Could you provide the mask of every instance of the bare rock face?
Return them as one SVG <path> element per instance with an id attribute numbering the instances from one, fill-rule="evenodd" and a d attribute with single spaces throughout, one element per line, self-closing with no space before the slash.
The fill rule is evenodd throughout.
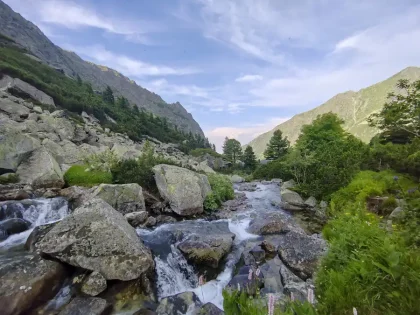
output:
<path id="1" fill-rule="evenodd" d="M 162 164 L 160 165 L 156 165 L 153 169 L 157 186 L 161 195 L 164 199 L 168 200 L 171 208 L 174 212 L 182 216 L 188 216 L 202 213 L 204 211 L 203 207 L 203 203 L 207 195 L 211 192 L 211 188 L 207 176 L 182 168 L 175 166 Z"/>
<path id="2" fill-rule="evenodd" d="M 60 188 L 64 186 L 63 174 L 58 164 L 54 158 L 45 148 L 42 147 L 31 152 L 24 157 L 17 170 L 20 182 L 26 184 L 30 184 L 34 188 Z"/>
<path id="3" fill-rule="evenodd" d="M 54 101 L 50 96 L 39 90 L 33 86 L 19 79 L 12 78 L 6 75 L 0 81 L 0 88 L 5 89 L 12 89 L 22 94 L 27 95 L 34 100 L 46 105 L 55 106 Z"/>
<path id="4" fill-rule="evenodd" d="M 96 197 L 100 198 L 105 201 L 109 204 L 116 210 L 124 215 L 129 213 L 136 212 L 144 211 L 146 210 L 142 187 L 135 183 L 130 184 L 124 184 L 120 185 L 104 184 L 99 185 L 92 193 L 92 197 Z"/>
<path id="5" fill-rule="evenodd" d="M 154 262 L 150 250 L 144 246 L 134 230 L 123 216 L 103 200 L 95 198 L 86 202 L 74 211 L 72 215 L 68 216 L 51 229 L 43 238 L 38 245 L 41 252 L 74 266 L 89 270 L 100 272 L 107 280 L 116 279 L 126 281 L 139 278 L 143 274 L 154 268 Z"/>
<path id="6" fill-rule="evenodd" d="M 66 276 L 65 266 L 59 263 L 42 259 L 39 255 L 26 254 L 19 257 L 15 257 L 11 262 L 3 263 L 0 267 L 0 296 L 1 314 L 6 315 L 10 315 L 23 314 L 52 299 L 59 290 Z"/>

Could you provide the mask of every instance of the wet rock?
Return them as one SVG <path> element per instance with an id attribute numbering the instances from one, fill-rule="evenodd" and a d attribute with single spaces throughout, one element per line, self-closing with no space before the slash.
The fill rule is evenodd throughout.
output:
<path id="1" fill-rule="evenodd" d="M 191 312 L 195 309 L 197 309 L 201 306 L 201 302 L 194 292 L 185 292 L 180 294 L 162 299 L 156 311 L 157 315 L 171 315 L 186 314 L 187 312 Z"/>
<path id="2" fill-rule="evenodd" d="M 29 229 L 31 225 L 32 224 L 28 221 L 24 219 L 18 218 L 11 218 L 13 219 L 8 219 L 1 222 L 0 223 L 0 229 L 1 229 L 6 232 L 9 236 L 11 235 L 20 233 L 25 231 Z"/>
<path id="3" fill-rule="evenodd" d="M 58 164 L 54 158 L 45 148 L 42 147 L 33 151 L 23 158 L 22 162 L 20 163 L 16 173 L 19 177 L 20 183 L 29 184 L 35 189 L 40 188 L 60 188 L 64 186 L 63 174 Z"/>
<path id="4" fill-rule="evenodd" d="M 68 216 L 51 229 L 39 243 L 38 246 L 42 253 L 49 255 L 74 266 L 100 272 L 107 280 L 116 279 L 125 281 L 138 278 L 144 273 L 152 269 L 154 264 L 150 250 L 144 246 L 134 230 L 123 216 L 102 199 L 95 198 L 88 201 L 74 211 L 72 215 Z"/>
<path id="5" fill-rule="evenodd" d="M 165 215 L 160 215 L 156 217 L 156 220 L 158 224 L 162 224 L 175 223 L 178 221 L 173 217 Z"/>
<path id="6" fill-rule="evenodd" d="M 277 294 L 283 292 L 283 285 L 281 280 L 280 269 L 283 265 L 281 261 L 277 256 L 273 259 L 268 261 L 263 265 L 259 268 L 264 276 L 264 287 L 262 292 L 266 294 L 271 293 Z"/>
<path id="7" fill-rule="evenodd" d="M 264 261 L 265 257 L 265 251 L 259 246 L 255 246 L 255 247 L 251 249 L 249 253 L 253 256 L 257 264 L 259 264 Z"/>
<path id="8" fill-rule="evenodd" d="M 235 197 L 233 200 L 229 200 L 223 203 L 222 208 L 223 206 L 223 210 L 232 211 L 244 210 L 250 207 L 251 207 L 247 202 L 248 200 L 245 193 L 241 192 L 239 193 L 235 193 Z"/>
<path id="9" fill-rule="evenodd" d="M 252 192 L 257 190 L 257 183 L 242 183 L 242 185 L 241 183 L 237 189 L 239 190 L 237 191 L 247 191 Z"/>
<path id="10" fill-rule="evenodd" d="M 297 193 L 293 191 L 286 189 L 281 188 L 281 198 L 282 202 L 281 203 L 281 207 L 286 210 L 300 210 L 305 208 L 305 205 L 303 200 L 301 196 Z"/>
<path id="11" fill-rule="evenodd" d="M 157 222 L 156 218 L 155 218 L 151 216 L 149 217 L 148 218 L 145 224 L 146 227 L 152 227 L 156 225 L 157 223 Z"/>
<path id="12" fill-rule="evenodd" d="M 233 184 L 234 183 L 241 183 L 245 182 L 245 179 L 243 177 L 236 175 L 232 175 L 230 178 Z"/>
<path id="13" fill-rule="evenodd" d="M 30 252 L 35 252 L 39 253 L 40 251 L 38 247 L 38 244 L 45 236 L 58 222 L 54 222 L 54 223 L 36 226 L 26 241 L 25 245 L 25 249 L 29 251 Z"/>
<path id="14" fill-rule="evenodd" d="M 84 297 L 77 297 L 70 302 L 59 314 L 60 315 L 99 315 L 108 314 L 111 308 L 111 305 L 107 303 L 107 301 L 103 299 L 94 297 L 82 298 Z"/>
<path id="15" fill-rule="evenodd" d="M 23 314 L 52 299 L 59 290 L 67 274 L 64 266 L 60 263 L 42 259 L 39 255 L 25 254 L 15 258 L 10 262 L 1 264 L 0 269 L 0 296 L 1 314 L 8 315 Z"/>
<path id="16" fill-rule="evenodd" d="M 99 272 L 95 271 L 94 270 L 87 278 L 84 282 L 81 287 L 81 292 L 88 295 L 93 296 L 97 296 L 107 288 L 107 284 L 106 280 Z"/>
<path id="17" fill-rule="evenodd" d="M 97 197 L 102 199 L 112 206 L 115 209 L 124 215 L 128 213 L 144 211 L 146 210 L 145 203 L 143 195 L 142 187 L 135 183 L 131 184 L 124 184 L 120 185 L 104 184 L 99 185 L 92 193 L 92 197 Z"/>
<path id="18" fill-rule="evenodd" d="M 217 268 L 222 258 L 228 253 L 229 253 L 232 246 L 235 235 L 232 233 L 225 233 L 227 234 L 215 235 L 193 235 L 178 245 L 178 249 L 185 255 L 187 259 L 197 265 L 204 265 L 213 268 Z"/>
<path id="19" fill-rule="evenodd" d="M 294 274 L 283 264 L 281 264 L 280 269 L 281 278 L 284 288 L 284 292 L 289 298 L 293 293 L 294 298 L 298 300 L 303 302 L 307 301 L 307 283 Z"/>
<path id="20" fill-rule="evenodd" d="M 88 189 L 83 187 L 75 186 L 71 186 L 60 191 L 60 196 L 61 196 L 67 199 L 72 208 L 74 209 L 80 206 L 86 201 L 89 196 L 90 198 L 90 193 Z"/>
<path id="21" fill-rule="evenodd" d="M 261 247 L 266 253 L 271 254 L 278 252 L 276 246 L 267 240 L 264 240 L 260 245 Z"/>
<path id="22" fill-rule="evenodd" d="M 7 202 L 1 205 L 0 206 L 0 221 L 13 218 L 23 218 L 22 212 L 23 208 L 20 204 L 16 202 L 8 203 Z"/>
<path id="23" fill-rule="evenodd" d="M 207 303 L 203 305 L 196 314 L 197 315 L 224 315 L 225 313 L 212 303 Z"/>
<path id="24" fill-rule="evenodd" d="M 311 197 L 308 198 L 304 203 L 306 207 L 311 208 L 315 208 L 317 204 L 317 202 L 316 198 L 311 196 Z"/>
<path id="25" fill-rule="evenodd" d="M 327 248 L 325 240 L 315 236 L 309 236 L 303 233 L 292 231 L 288 233 L 281 239 L 278 250 L 280 257 L 284 263 L 303 279 L 306 279 L 312 276 L 316 269 L 320 258 L 325 252 Z"/>
<path id="26" fill-rule="evenodd" d="M 28 185 L 16 184 L 10 184 L 6 185 L 0 185 L 0 201 L 15 200 L 22 200 L 30 198 L 32 194 L 32 187 Z"/>
<path id="27" fill-rule="evenodd" d="M 137 227 L 146 222 L 148 218 L 148 213 L 145 211 L 138 211 L 140 212 L 136 212 L 125 214 L 124 216 L 130 224 L 131 226 L 136 227 Z"/>
<path id="28" fill-rule="evenodd" d="M 281 189 L 284 190 L 288 189 L 293 188 L 297 185 L 296 184 L 294 180 L 288 180 L 290 181 L 283 182 L 281 185 Z"/>
<path id="29" fill-rule="evenodd" d="M 258 289 L 263 288 L 264 279 L 264 275 L 260 272 L 258 276 L 255 273 L 255 269 L 251 266 L 245 266 L 240 269 L 238 274 L 233 277 L 228 284 L 227 288 L 234 290 L 243 291 L 247 292 L 250 295 L 255 295 Z M 252 270 L 252 275 L 250 275 L 250 270 Z"/>
<path id="30" fill-rule="evenodd" d="M 290 229 L 289 225 L 283 215 L 279 214 L 268 214 L 264 216 L 259 216 L 252 220 L 248 228 L 248 232 L 259 235 L 265 235 L 280 234 L 287 233 Z"/>
<path id="31" fill-rule="evenodd" d="M 153 169 L 157 186 L 162 197 L 169 202 L 171 209 L 176 213 L 182 216 L 188 216 L 203 213 L 203 202 L 207 195 L 211 192 L 211 188 L 207 176 L 182 168 L 174 166 L 162 164 L 154 167 Z"/>

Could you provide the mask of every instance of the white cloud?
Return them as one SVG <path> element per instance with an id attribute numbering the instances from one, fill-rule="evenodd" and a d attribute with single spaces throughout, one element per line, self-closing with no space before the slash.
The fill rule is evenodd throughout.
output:
<path id="1" fill-rule="evenodd" d="M 268 120 L 262 123 L 258 124 L 247 124 L 237 127 L 232 126 L 230 127 L 218 127 L 211 129 L 205 131 L 206 136 L 209 138 L 210 142 L 215 144 L 218 152 L 221 152 L 223 144 L 225 137 L 234 138 L 241 142 L 242 145 L 249 143 L 253 139 L 259 135 L 270 130 L 279 124 L 289 119 L 290 118 L 276 117 Z"/>
<path id="2" fill-rule="evenodd" d="M 88 57 L 98 63 L 105 65 L 118 71 L 127 76 L 134 76 L 138 77 L 149 76 L 178 75 L 187 75 L 199 72 L 199 70 L 191 68 L 177 68 L 160 65 L 154 65 L 124 55 L 120 55 L 112 52 L 99 45 L 85 47 L 68 45 L 63 45 L 67 50 L 71 50 L 84 56 Z"/>
<path id="3" fill-rule="evenodd" d="M 239 82 L 250 82 L 259 81 L 263 80 L 263 77 L 259 75 L 245 75 L 240 77 L 239 77 L 234 81 Z"/>

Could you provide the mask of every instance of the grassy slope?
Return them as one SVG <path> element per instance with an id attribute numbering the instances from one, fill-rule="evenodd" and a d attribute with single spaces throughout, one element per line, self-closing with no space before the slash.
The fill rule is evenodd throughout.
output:
<path id="1" fill-rule="evenodd" d="M 266 146 L 273 134 L 275 130 L 280 129 L 288 137 L 292 144 L 296 141 L 300 133 L 302 125 L 311 123 L 317 116 L 331 111 L 335 113 L 345 121 L 344 127 L 348 131 L 366 142 L 367 142 L 376 134 L 376 130 L 367 125 L 366 118 L 371 114 L 381 109 L 386 100 L 387 94 L 395 89 L 395 85 L 399 79 L 404 79 L 415 80 L 420 79 L 420 68 L 414 67 L 409 67 L 386 80 L 356 92 L 350 91 L 336 95 L 325 103 L 309 111 L 296 115 L 289 120 L 277 126 L 272 130 L 257 137 L 249 143 L 253 148 L 258 158 L 262 158 Z"/>

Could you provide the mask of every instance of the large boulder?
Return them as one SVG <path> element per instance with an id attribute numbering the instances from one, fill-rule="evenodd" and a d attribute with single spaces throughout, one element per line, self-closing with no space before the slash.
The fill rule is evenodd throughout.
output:
<path id="1" fill-rule="evenodd" d="M 263 293 L 267 294 L 269 293 L 278 294 L 283 292 L 283 287 L 282 280 L 280 274 L 280 270 L 283 265 L 280 259 L 279 259 L 277 255 L 274 259 L 268 261 L 263 265 L 259 268 L 264 276 L 264 284 Z"/>
<path id="2" fill-rule="evenodd" d="M 280 213 L 271 213 L 263 216 L 258 216 L 251 221 L 248 230 L 251 234 L 263 235 L 282 234 L 286 233 L 290 230 L 290 226 L 288 222 L 286 217 Z"/>
<path id="3" fill-rule="evenodd" d="M 233 184 L 234 183 L 241 183 L 245 182 L 245 179 L 242 177 L 238 175 L 232 175 L 230 178 Z"/>
<path id="4" fill-rule="evenodd" d="M 15 172 L 25 155 L 30 152 L 37 148 L 41 145 L 40 141 L 30 136 L 23 134 L 19 132 L 14 132 L 10 131 L 4 131 L 4 134 L 0 135 L 0 174 L 11 172 Z"/>
<path id="5" fill-rule="evenodd" d="M 191 312 L 200 307 L 201 303 L 199 299 L 195 293 L 191 292 L 186 292 L 173 296 L 167 297 L 161 300 L 156 312 L 159 315 L 171 315 L 186 314 Z"/>
<path id="6" fill-rule="evenodd" d="M 172 210 L 176 213 L 182 216 L 188 216 L 203 213 L 203 203 L 207 195 L 211 192 L 211 188 L 207 176 L 193 172 L 193 171 L 175 166 L 162 164 L 153 167 L 153 169 L 157 186 L 162 197 L 169 201 Z"/>
<path id="7" fill-rule="evenodd" d="M 13 90 L 21 94 L 28 96 L 34 100 L 46 105 L 55 106 L 54 101 L 50 96 L 39 90 L 33 86 L 17 78 L 13 78 L 9 76 L 5 75 L 0 81 L 0 89 Z"/>
<path id="8" fill-rule="evenodd" d="M 142 187 L 135 183 L 130 184 L 115 185 L 111 184 L 102 184 L 97 187 L 92 193 L 92 197 L 96 197 L 100 198 L 105 201 L 113 207 L 119 212 L 123 214 L 128 214 L 128 213 L 144 211 L 146 210 L 145 203 L 143 195 Z"/>
<path id="9" fill-rule="evenodd" d="M 15 256 L 12 261 L 0 264 L 0 296 L 1 314 L 6 315 L 10 315 L 23 314 L 52 299 L 59 290 L 67 274 L 64 266 L 57 262 L 42 259 L 39 255 L 25 254 L 18 257 Z"/>
<path id="10" fill-rule="evenodd" d="M 2 112 L 9 116 L 13 119 L 18 121 L 24 119 L 28 117 L 30 112 L 29 108 L 25 106 L 6 98 L 7 99 L 0 98 L 0 112 Z"/>
<path id="11" fill-rule="evenodd" d="M 92 297 L 86 297 L 88 298 L 81 297 L 77 297 L 70 302 L 59 314 L 60 315 L 96 315 L 109 314 L 109 312 L 112 307 L 106 300 L 100 298 Z"/>
<path id="12" fill-rule="evenodd" d="M 312 277 L 318 265 L 319 260 L 326 250 L 327 246 L 326 241 L 316 235 L 310 236 L 307 234 L 295 231 L 289 231 L 280 241 L 278 253 L 280 257 L 285 264 L 297 274 L 300 278 L 305 279 Z"/>
<path id="13" fill-rule="evenodd" d="M 292 191 L 288 189 L 281 189 L 281 198 L 282 202 L 281 203 L 281 207 L 286 210 L 300 210 L 305 208 L 306 206 L 303 199 L 302 198 L 297 192 Z"/>
<path id="14" fill-rule="evenodd" d="M 26 184 L 30 184 L 34 188 L 60 188 L 64 186 L 63 174 L 58 164 L 54 158 L 45 148 L 41 147 L 27 154 L 23 159 L 17 170 L 20 182 Z"/>
<path id="15" fill-rule="evenodd" d="M 89 270 L 100 272 L 107 280 L 117 279 L 125 281 L 139 278 L 142 274 L 151 270 L 155 265 L 150 250 L 144 246 L 134 230 L 123 216 L 102 199 L 93 198 L 74 210 L 73 214 L 65 218 L 50 230 L 43 238 L 38 245 L 42 253 L 49 255 L 74 266 Z"/>
<path id="16" fill-rule="evenodd" d="M 8 235 L 17 234 L 25 231 L 28 230 L 31 225 L 32 224 L 28 221 L 24 219 L 20 218 L 13 218 L 0 222 L 0 229 L 6 232 L 7 234 Z"/>

